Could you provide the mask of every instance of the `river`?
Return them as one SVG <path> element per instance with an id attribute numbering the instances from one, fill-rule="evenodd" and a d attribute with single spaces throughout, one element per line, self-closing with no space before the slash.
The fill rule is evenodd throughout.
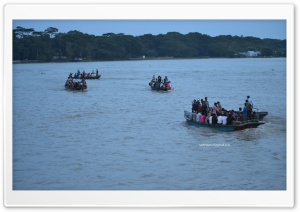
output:
<path id="1" fill-rule="evenodd" d="M 13 64 L 13 190 L 20 190 L 286 190 L 286 58 L 244 58 L 238 59 L 142 60 L 138 61 L 90 62 L 26 64 Z M 244 104 L 247 95 L 251 96 L 255 108 L 270 113 L 263 119 L 267 123 L 254 129 L 232 132 L 221 132 L 213 129 L 199 128 L 186 124 L 183 114 L 184 110 L 190 110 L 192 99 L 208 97 L 210 105 L 219 100 L 224 108 L 236 110 Z M 88 88 L 85 92 L 65 90 L 64 83 L 70 72 L 74 73 L 79 69 L 88 72 L 98 69 L 102 77 L 98 80 L 87 80 Z M 168 76 L 173 90 L 166 92 L 152 91 L 148 84 L 153 75 Z"/>

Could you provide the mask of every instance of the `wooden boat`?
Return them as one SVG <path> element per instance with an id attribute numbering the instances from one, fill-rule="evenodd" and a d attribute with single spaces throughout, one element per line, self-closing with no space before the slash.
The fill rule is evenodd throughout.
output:
<path id="1" fill-rule="evenodd" d="M 68 78 L 65 83 L 65 88 L 69 90 L 79 90 L 83 91 L 83 90 L 87 89 L 87 85 L 85 80 L 77 80 L 74 82 L 75 81 L 71 78 Z"/>
<path id="2" fill-rule="evenodd" d="M 162 91 L 166 91 L 171 90 L 171 81 L 168 80 L 166 76 L 164 80 L 161 80 L 161 78 L 159 75 L 157 80 L 153 78 L 149 83 L 149 87 L 150 86 L 152 90 Z"/>
<path id="3" fill-rule="evenodd" d="M 193 126 L 200 127 L 205 127 L 212 128 L 223 131 L 234 131 L 243 130 L 249 128 L 256 128 L 260 125 L 265 124 L 265 122 L 264 121 L 254 120 L 249 121 L 241 123 L 241 124 L 230 125 L 226 125 L 210 124 L 197 122 L 193 121 L 190 117 L 191 113 L 192 112 L 184 111 L 184 116 L 186 119 L 187 123 Z"/>

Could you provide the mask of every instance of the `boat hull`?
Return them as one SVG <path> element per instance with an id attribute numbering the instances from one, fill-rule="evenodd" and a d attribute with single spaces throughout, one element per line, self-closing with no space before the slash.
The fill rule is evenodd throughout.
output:
<path id="1" fill-rule="evenodd" d="M 186 111 L 184 111 L 184 117 L 185 117 L 188 124 L 194 126 L 198 127 L 213 128 L 222 131 L 230 132 L 231 131 L 237 131 L 246 129 L 251 128 L 256 128 L 260 125 L 265 124 L 265 122 L 261 121 L 248 121 L 241 124 L 233 125 L 225 125 L 211 124 L 196 122 L 190 119 L 190 112 Z"/>

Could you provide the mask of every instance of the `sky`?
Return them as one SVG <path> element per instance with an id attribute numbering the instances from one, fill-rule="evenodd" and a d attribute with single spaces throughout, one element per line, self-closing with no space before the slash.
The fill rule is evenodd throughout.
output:
<path id="1" fill-rule="evenodd" d="M 127 35 L 140 36 L 138 35 L 151 34 L 156 35 L 161 34 L 165 34 L 169 32 L 178 32 L 182 34 L 187 34 L 191 32 L 197 32 L 208 35 L 213 37 L 221 35 L 244 36 L 251 36 L 263 39 L 265 38 L 278 39 L 282 40 L 286 38 L 286 20 L 13 20 L 13 26 L 14 30 L 18 26 L 26 28 L 32 28 L 36 31 L 44 31 L 46 28 L 51 27 L 57 28 L 59 33 L 66 33 L 70 31 L 75 30 L 85 33 L 100 36 L 106 33 L 123 33 Z"/>

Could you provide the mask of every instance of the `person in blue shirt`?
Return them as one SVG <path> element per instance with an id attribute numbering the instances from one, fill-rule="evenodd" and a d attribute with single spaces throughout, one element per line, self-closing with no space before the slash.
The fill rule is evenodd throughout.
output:
<path id="1" fill-rule="evenodd" d="M 244 103 L 243 113 L 245 120 L 248 120 L 247 115 L 247 110 L 246 103 Z"/>

